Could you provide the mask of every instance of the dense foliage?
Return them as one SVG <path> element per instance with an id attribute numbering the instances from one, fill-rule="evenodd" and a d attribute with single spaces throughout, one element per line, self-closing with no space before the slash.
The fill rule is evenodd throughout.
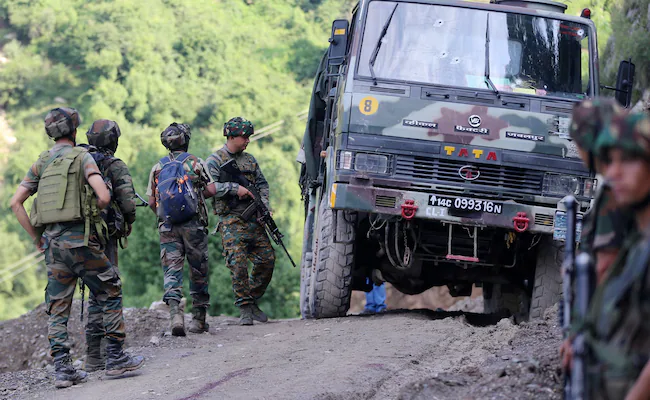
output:
<path id="1" fill-rule="evenodd" d="M 0 319 L 17 316 L 42 301 L 45 273 L 42 264 L 23 270 L 6 268 L 33 251 L 33 247 L 14 219 L 7 204 L 15 188 L 39 153 L 49 146 L 41 121 L 47 110 L 65 104 L 81 110 L 83 121 L 77 141 L 86 142 L 84 133 L 94 119 L 105 118 L 117 120 L 123 132 L 117 155 L 129 165 L 137 190 L 144 195 L 149 169 L 165 152 L 159 141 L 160 131 L 173 121 L 190 123 L 193 129 L 190 151 L 204 158 L 223 143 L 222 126 L 227 119 L 240 115 L 252 120 L 258 128 L 285 119 L 283 130 L 252 144 L 248 150 L 256 155 L 271 186 L 271 201 L 278 225 L 286 236 L 286 245 L 295 259 L 299 259 L 302 239 L 298 166 L 295 159 L 304 127 L 295 116 L 307 108 L 311 81 L 327 43 L 332 19 L 347 15 L 353 1 L 333 0 L 247 0 L 111 0 L 90 2 L 83 0 L 0 0 L 0 44 L 5 62 L 0 65 L 0 107 L 4 108 L 17 141 L 8 154 L 2 154 L 0 196 L 4 212 L 0 217 Z M 126 306 L 146 306 L 162 297 L 162 276 L 155 216 L 149 209 L 141 208 L 126 250 L 121 252 L 120 261 Z M 272 283 L 262 305 L 274 317 L 297 316 L 299 273 L 279 250 L 279 258 Z M 210 236 L 210 271 L 211 314 L 234 313 L 230 279 L 221 254 L 220 236 Z M 216 226 L 216 217 L 212 217 L 210 230 Z"/>

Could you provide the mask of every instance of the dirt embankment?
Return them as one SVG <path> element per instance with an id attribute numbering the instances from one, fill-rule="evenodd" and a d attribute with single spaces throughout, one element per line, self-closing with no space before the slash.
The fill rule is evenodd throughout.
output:
<path id="1" fill-rule="evenodd" d="M 508 319 L 463 312 L 393 311 L 379 315 L 319 320 L 283 320 L 247 327 L 237 326 L 237 319 L 230 317 L 209 317 L 210 333 L 179 338 L 170 337 L 166 332 L 169 322 L 167 312 L 155 310 L 127 310 L 126 314 L 129 351 L 145 355 L 146 366 L 125 379 L 108 379 L 101 373 L 93 373 L 87 383 L 67 389 L 55 390 L 52 385 L 51 367 L 30 369 L 0 374 L 0 399 L 100 399 L 105 398 L 160 399 L 397 399 L 560 399 L 557 349 L 561 337 L 553 311 L 544 320 L 516 326 Z M 33 340 L 43 352 L 48 348 L 44 335 L 45 315 L 41 308 L 19 319 L 0 324 L 2 364 L 12 364 L 5 356 L 13 351 L 30 352 Z M 84 352 L 77 314 L 73 314 L 71 329 L 76 359 Z"/>

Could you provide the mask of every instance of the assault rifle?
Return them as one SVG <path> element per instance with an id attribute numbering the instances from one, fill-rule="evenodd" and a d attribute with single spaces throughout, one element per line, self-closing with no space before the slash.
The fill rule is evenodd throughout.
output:
<path id="1" fill-rule="evenodd" d="M 565 238 L 565 250 L 564 259 L 562 264 L 563 284 L 562 289 L 563 295 L 563 300 L 561 316 L 563 335 L 564 339 L 568 339 L 570 334 L 571 314 L 571 309 L 573 305 L 573 283 L 574 271 L 575 249 L 576 222 L 577 210 L 577 200 L 572 196 L 567 196 L 564 200 L 564 204 L 566 208 L 566 218 L 567 222 Z M 569 375 L 569 371 L 566 371 L 564 382 L 564 399 L 571 399 L 571 381 Z"/>
<path id="2" fill-rule="evenodd" d="M 136 207 L 148 207 L 149 205 L 147 201 L 136 192 L 135 191 L 135 195 L 141 202 L 140 204 L 136 204 Z"/>
<path id="3" fill-rule="evenodd" d="M 257 214 L 257 222 L 262 226 L 273 241 L 283 249 L 294 267 L 297 266 L 291 257 L 282 240 L 284 236 L 279 230 L 268 209 L 263 202 L 259 193 L 252 183 L 242 174 L 234 159 L 225 162 L 220 168 L 221 171 L 229 175 L 235 182 L 249 190 L 254 196 L 252 204 L 242 213 L 242 217 L 247 220 L 255 214 Z"/>
<path id="4" fill-rule="evenodd" d="M 574 321 L 581 324 L 587 314 L 593 287 L 595 283 L 595 269 L 593 265 L 592 258 L 586 253 L 581 253 L 576 257 L 575 268 L 575 311 Z M 580 330 L 573 339 L 571 345 L 573 356 L 573 360 L 570 375 L 570 400 L 586 400 L 589 392 L 586 388 L 587 383 L 586 376 L 586 369 L 588 353 L 585 341 L 584 331 Z"/>

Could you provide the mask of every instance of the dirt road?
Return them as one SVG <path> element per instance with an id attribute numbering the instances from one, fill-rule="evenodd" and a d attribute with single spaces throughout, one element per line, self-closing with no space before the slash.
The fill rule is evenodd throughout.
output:
<path id="1" fill-rule="evenodd" d="M 559 380 L 556 369 L 559 333 L 551 312 L 546 320 L 515 326 L 508 320 L 469 314 L 437 312 L 393 312 L 382 315 L 350 317 L 315 321 L 285 320 L 245 327 L 236 325 L 237 319 L 226 317 L 211 317 L 209 333 L 178 338 L 155 334 L 148 344 L 129 349 L 146 357 L 146 366 L 127 378 L 109 379 L 95 372 L 86 383 L 67 389 L 57 390 L 53 388 L 48 368 L 0 374 L 0 398 L 23 399 L 227 399 L 417 399 L 515 398 L 560 399 Z M 160 311 L 145 311 L 153 314 L 148 326 L 161 334 L 168 322 Z"/>

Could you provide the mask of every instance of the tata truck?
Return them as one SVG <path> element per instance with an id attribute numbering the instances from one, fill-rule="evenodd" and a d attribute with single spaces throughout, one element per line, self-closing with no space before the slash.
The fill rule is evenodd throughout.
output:
<path id="1" fill-rule="evenodd" d="M 388 282 L 404 294 L 418 294 L 434 286 L 447 286 L 452 296 L 469 296 L 474 286 L 482 287 L 485 313 L 507 311 L 518 320 L 540 317 L 545 309 L 558 301 L 562 290 L 561 262 L 568 221 L 563 199 L 570 194 L 578 200 L 578 221 L 589 208 L 599 182 L 584 166 L 568 134 L 573 104 L 600 95 L 596 30 L 587 8 L 578 16 L 565 15 L 566 5 L 548 0 L 493 0 L 489 3 L 442 0 L 361 0 L 353 10 L 352 19 L 333 21 L 329 47 L 320 64 L 312 94 L 307 127 L 299 160 L 302 164 L 301 180 L 305 217 L 301 272 L 300 307 L 303 318 L 344 317 L 350 306 L 351 290 L 370 290 L 372 283 Z M 620 103 L 630 104 L 632 62 L 621 61 L 616 87 L 611 87 Z"/>

